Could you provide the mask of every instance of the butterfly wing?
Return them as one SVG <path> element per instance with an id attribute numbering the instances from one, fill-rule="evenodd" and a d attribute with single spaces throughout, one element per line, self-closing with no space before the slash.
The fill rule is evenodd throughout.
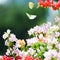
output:
<path id="1" fill-rule="evenodd" d="M 27 17 L 30 18 L 30 14 L 26 13 Z"/>
<path id="2" fill-rule="evenodd" d="M 27 13 L 26 12 L 27 17 L 31 20 L 35 19 L 36 17 L 36 15 L 31 15 Z"/>
<path id="3" fill-rule="evenodd" d="M 31 14 L 30 19 L 35 19 L 36 17 L 36 15 L 32 15 Z"/>
<path id="4" fill-rule="evenodd" d="M 34 5 L 34 3 L 33 2 L 29 2 L 29 8 L 32 9 L 33 9 Z"/>

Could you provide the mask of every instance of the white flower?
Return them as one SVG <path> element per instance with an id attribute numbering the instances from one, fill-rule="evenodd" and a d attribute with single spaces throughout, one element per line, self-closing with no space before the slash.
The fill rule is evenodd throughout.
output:
<path id="1" fill-rule="evenodd" d="M 17 55 L 15 56 L 19 56 L 20 52 L 21 51 L 17 48 L 13 48 L 13 52 Z M 14 45 L 14 47 L 15 47 L 15 46 Z"/>
<path id="2" fill-rule="evenodd" d="M 60 20 L 60 17 L 56 16 L 55 21 L 56 22 L 58 22 L 59 24 Z"/>
<path id="3" fill-rule="evenodd" d="M 5 42 L 5 46 L 9 46 L 9 43 L 7 39 Z"/>
<path id="4" fill-rule="evenodd" d="M 56 43 L 56 48 L 60 50 L 60 43 L 58 43 L 57 45 Z"/>
<path id="5" fill-rule="evenodd" d="M 33 28 L 35 33 L 39 33 L 43 31 L 41 27 L 40 26 L 36 26 Z"/>
<path id="6" fill-rule="evenodd" d="M 43 60 L 50 60 L 52 59 L 48 57 Z"/>
<path id="7" fill-rule="evenodd" d="M 56 54 L 58 55 L 57 56 L 60 58 L 60 52 Z"/>
<path id="8" fill-rule="evenodd" d="M 56 57 L 57 57 L 57 52 L 58 51 L 54 50 L 49 51 L 52 53 L 53 58 Z"/>
<path id="9" fill-rule="evenodd" d="M 11 54 L 10 53 L 10 50 L 8 48 L 6 54 L 7 55 Z"/>
<path id="10" fill-rule="evenodd" d="M 52 37 L 48 39 L 48 44 L 52 45 L 53 44 L 57 44 L 58 42 L 56 38 L 54 37 Z"/>
<path id="11" fill-rule="evenodd" d="M 45 50 L 44 49 L 41 45 L 40 48 L 41 50 Z"/>
<path id="12" fill-rule="evenodd" d="M 36 51 L 31 48 L 29 48 L 28 53 L 30 53 L 32 55 L 35 53 L 35 52 Z"/>
<path id="13" fill-rule="evenodd" d="M 58 42 L 56 38 L 54 37 L 53 36 L 52 43 L 53 44 L 57 44 Z"/>
<path id="14" fill-rule="evenodd" d="M 38 54 L 40 51 L 40 49 L 37 49 Z"/>
<path id="15" fill-rule="evenodd" d="M 52 43 L 51 38 L 48 38 L 48 44 L 51 44 Z"/>
<path id="16" fill-rule="evenodd" d="M 42 39 L 43 38 L 43 34 L 40 34 L 39 37 L 39 39 Z"/>
<path id="17" fill-rule="evenodd" d="M 44 53 L 44 57 L 47 58 L 47 57 L 50 58 L 52 57 L 51 51 L 50 53 L 49 51 Z"/>
<path id="18" fill-rule="evenodd" d="M 28 55 L 28 52 L 22 51 L 20 51 L 19 53 L 19 57 L 20 56 L 24 57 Z"/>
<path id="19" fill-rule="evenodd" d="M 34 57 L 37 56 L 38 53 L 36 53 L 35 52 Z"/>
<path id="20" fill-rule="evenodd" d="M 48 50 L 52 49 L 52 48 L 51 44 L 50 46 L 47 46 Z"/>
<path id="21" fill-rule="evenodd" d="M 3 35 L 3 39 L 4 39 L 8 38 L 8 34 L 6 33 L 4 34 Z"/>
<path id="22" fill-rule="evenodd" d="M 16 47 L 20 48 L 21 46 L 17 40 L 16 43 Z"/>
<path id="23" fill-rule="evenodd" d="M 34 33 L 34 29 L 31 28 L 28 32 L 29 35 L 32 35 Z"/>
<path id="24" fill-rule="evenodd" d="M 7 31 L 7 34 L 10 34 L 11 30 L 9 28 Z"/>
<path id="25" fill-rule="evenodd" d="M 60 36 L 60 32 L 55 32 L 55 37 L 59 37 Z"/>
<path id="26" fill-rule="evenodd" d="M 42 28 L 44 33 L 47 33 L 50 27 L 51 27 L 51 23 L 49 21 L 47 24 L 43 24 L 43 27 Z"/>
<path id="27" fill-rule="evenodd" d="M 14 34 L 10 34 L 9 42 L 10 41 L 12 42 L 17 41 L 17 39 L 15 35 Z"/>
<path id="28" fill-rule="evenodd" d="M 49 58 L 49 59 L 57 57 L 57 51 L 55 50 L 48 50 L 48 51 L 44 53 L 45 60 L 47 59 L 45 58 Z"/>
<path id="29" fill-rule="evenodd" d="M 35 43 L 38 42 L 38 38 L 34 37 L 30 39 L 26 39 L 28 47 L 29 46 L 30 46 Z"/>
<path id="30" fill-rule="evenodd" d="M 55 25 L 53 26 L 52 27 L 51 25 L 50 30 L 57 31 L 59 30 L 59 27 Z"/>
<path id="31" fill-rule="evenodd" d="M 57 60 L 60 60 L 60 57 L 58 57 Z"/>

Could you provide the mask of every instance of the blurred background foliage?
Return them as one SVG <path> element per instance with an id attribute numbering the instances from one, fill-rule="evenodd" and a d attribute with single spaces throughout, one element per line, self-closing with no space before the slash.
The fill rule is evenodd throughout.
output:
<path id="1" fill-rule="evenodd" d="M 38 8 L 37 10 L 36 6 L 37 8 L 37 4 L 38 0 L 9 0 L 11 1 L 7 0 L 7 2 L 1 4 L 0 2 L 0 55 L 5 53 L 6 49 L 6 47 L 4 45 L 4 40 L 2 38 L 3 33 L 8 29 L 10 29 L 12 32 L 13 33 L 17 36 L 18 39 L 27 39 L 29 37 L 27 31 L 31 28 L 37 25 L 39 25 L 43 23 L 44 22 L 46 22 L 46 18 L 45 20 L 46 16 L 47 9 L 42 8 Z M 28 20 L 30 19 L 26 16 L 25 12 L 26 14 L 26 12 L 30 14 L 34 14 L 37 15 L 37 18 L 33 20 Z M 34 2 L 35 5 L 33 9 L 31 9 L 33 10 L 29 9 L 28 4 L 30 1 Z"/>

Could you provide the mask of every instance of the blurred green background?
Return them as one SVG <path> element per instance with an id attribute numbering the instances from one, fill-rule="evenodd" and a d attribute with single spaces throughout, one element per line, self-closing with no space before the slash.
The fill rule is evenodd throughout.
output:
<path id="1" fill-rule="evenodd" d="M 2 1 L 1 3 L 0 1 L 0 55 L 5 53 L 6 49 L 6 47 L 4 45 L 4 41 L 2 37 L 3 33 L 8 29 L 10 29 L 12 32 L 13 33 L 17 36 L 18 39 L 25 39 L 29 38 L 27 31 L 31 28 L 37 25 L 39 25 L 43 23 L 44 22 L 46 22 L 46 15 L 47 9 L 42 8 L 38 8 L 37 10 L 36 6 L 37 8 L 37 4 L 38 0 L 6 0 L 6 2 L 3 2 L 3 0 Z M 37 15 L 37 18 L 33 20 L 28 20 L 30 19 L 26 16 L 25 12 L 26 14 L 26 12 L 30 14 L 34 14 Z M 29 9 L 28 4 L 30 1 L 34 2 L 35 5 L 33 9 L 31 9 L 33 10 Z"/>

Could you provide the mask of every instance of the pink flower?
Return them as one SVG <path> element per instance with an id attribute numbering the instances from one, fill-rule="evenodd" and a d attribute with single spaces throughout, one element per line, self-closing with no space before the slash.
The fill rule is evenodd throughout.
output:
<path id="1" fill-rule="evenodd" d="M 58 56 L 58 60 L 60 60 L 60 53 L 58 53 L 57 56 Z"/>
<path id="2" fill-rule="evenodd" d="M 34 33 L 34 29 L 31 28 L 28 32 L 29 35 L 32 35 Z"/>
<path id="3" fill-rule="evenodd" d="M 35 43 L 38 42 L 38 38 L 36 37 L 33 38 L 25 40 L 27 41 L 27 45 L 30 46 Z"/>
<path id="4" fill-rule="evenodd" d="M 9 41 L 13 42 L 17 40 L 16 36 L 14 34 L 10 34 L 10 36 Z"/>
<path id="5" fill-rule="evenodd" d="M 60 32 L 55 32 L 55 37 L 59 37 L 60 36 Z"/>
<path id="6" fill-rule="evenodd" d="M 4 39 L 8 38 L 8 34 L 6 33 L 4 34 L 3 35 L 3 39 Z"/>
<path id="7" fill-rule="evenodd" d="M 10 53 L 10 50 L 8 48 L 6 54 L 7 55 L 11 54 Z"/>
<path id="8" fill-rule="evenodd" d="M 5 42 L 5 46 L 9 46 L 9 42 L 6 40 Z"/>

